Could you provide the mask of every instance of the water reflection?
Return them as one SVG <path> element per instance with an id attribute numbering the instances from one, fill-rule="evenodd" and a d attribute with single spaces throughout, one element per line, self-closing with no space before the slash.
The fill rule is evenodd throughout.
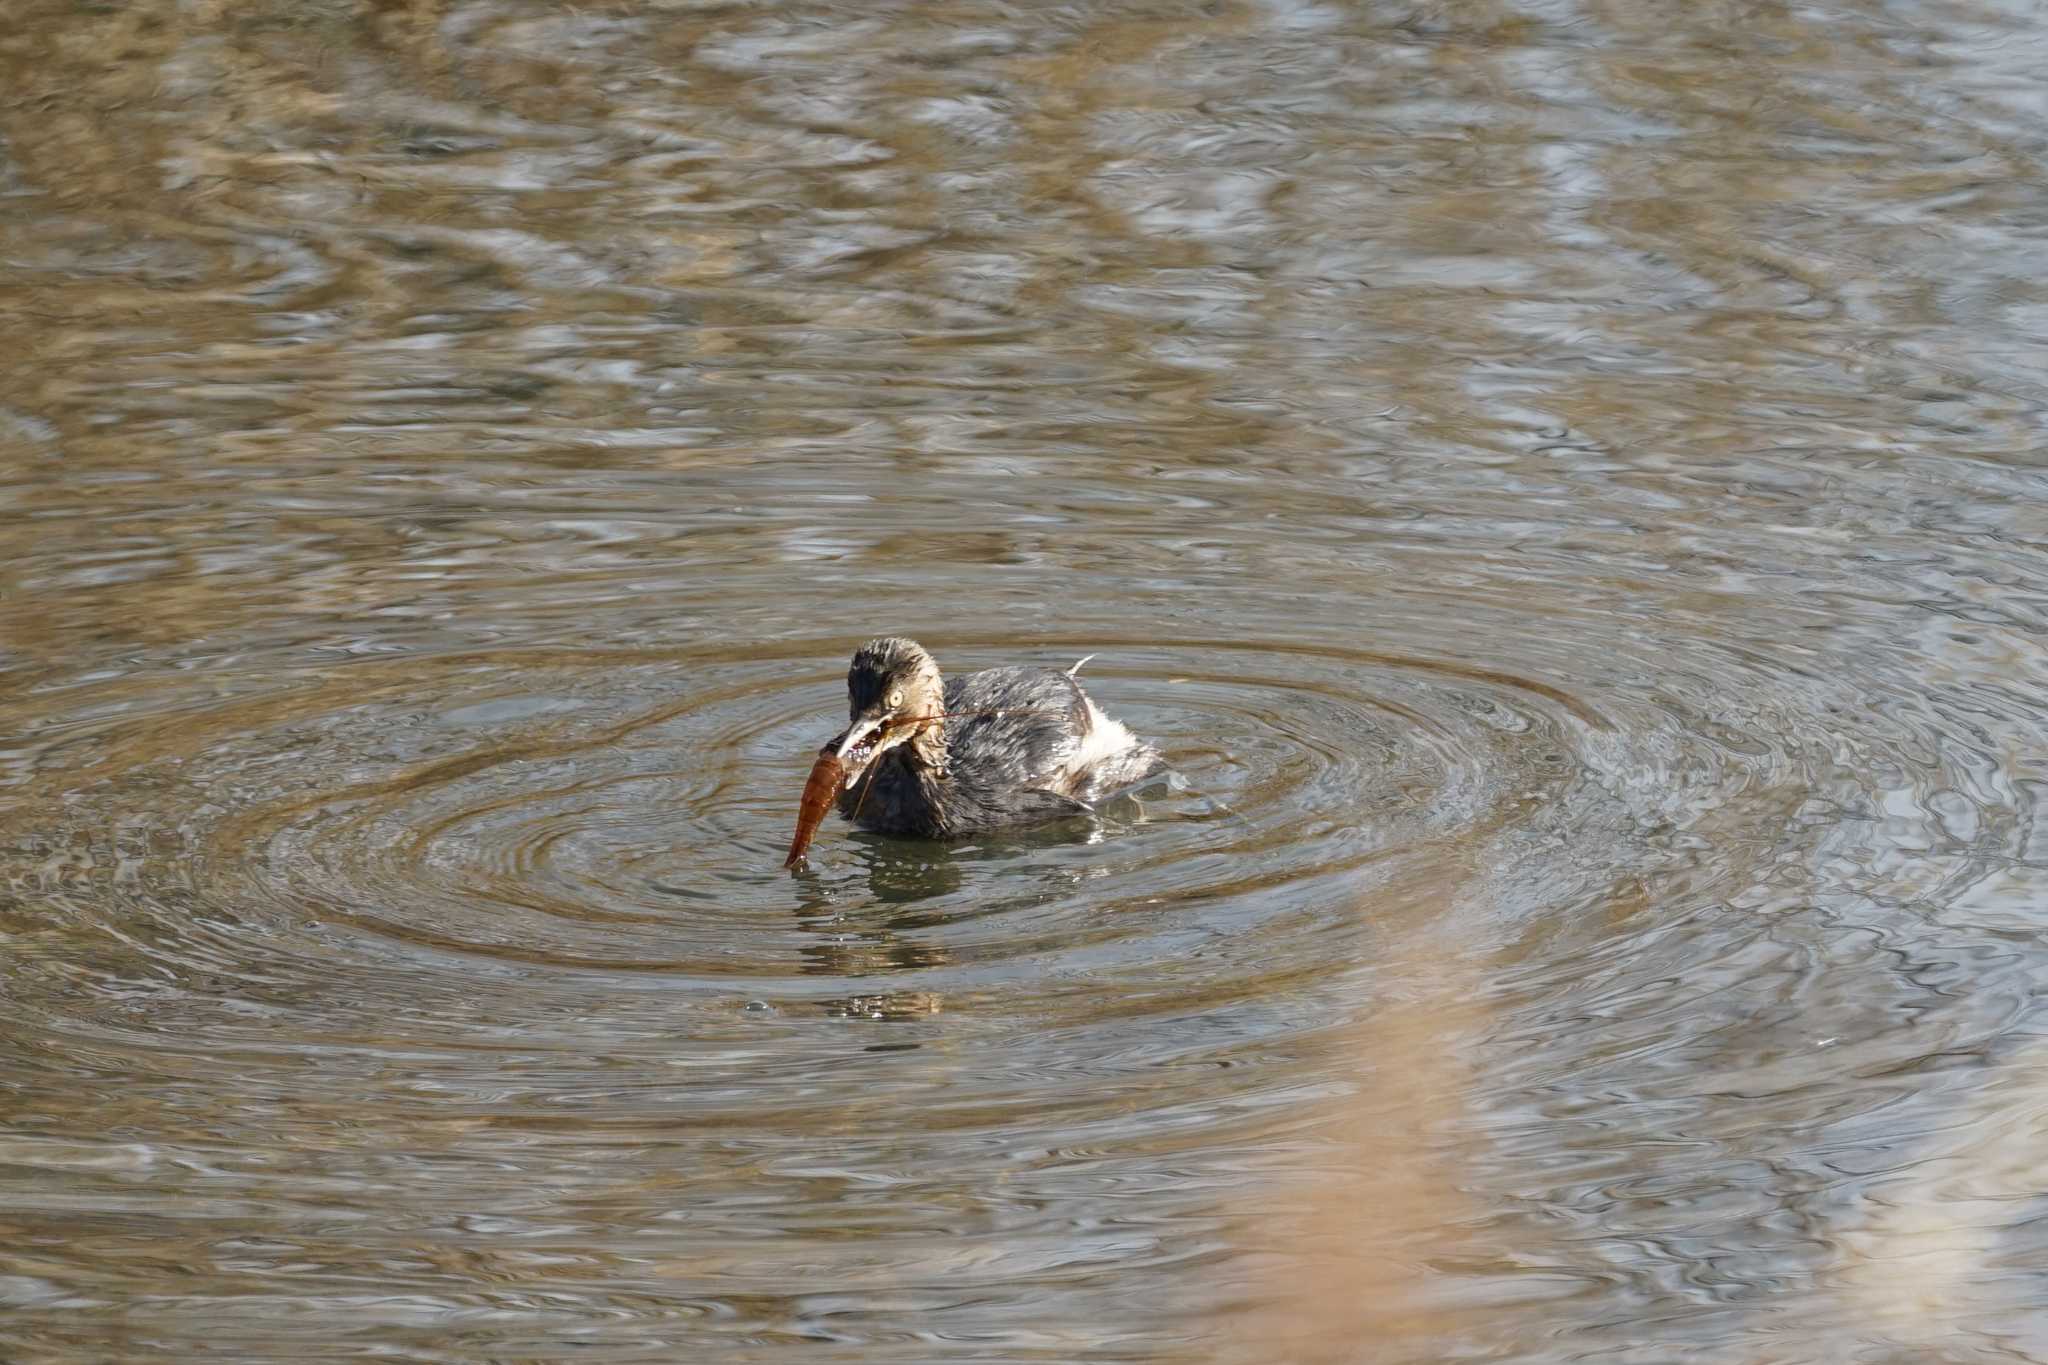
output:
<path id="1" fill-rule="evenodd" d="M 26 0 L 0 45 L 0 603 L 0 1088 L 0 1355 L 53 1361 L 209 1354 L 651 1359 L 1242 1360 L 2043 1358 L 2035 1188 L 2047 615 L 2039 104 L 2048 40 L 2028 7 L 1468 5 L 1443 14 L 1365 3 L 753 6 L 469 0 L 101 6 Z M 811 875 L 779 870 L 807 757 L 836 714 L 848 646 L 893 628 L 964 667 L 1098 655 L 1091 686 L 1186 778 L 1082 827 L 941 850 L 825 829 Z"/>
<path id="2" fill-rule="evenodd" d="M 888 907 L 913 904 L 960 888 L 962 878 L 945 870 L 942 859 L 925 857 L 897 858 L 884 851 L 866 859 L 867 894 L 857 899 L 843 895 L 829 897 L 806 895 L 799 921 L 816 939 L 804 948 L 802 972 L 812 975 L 864 977 L 884 973 L 942 966 L 952 959 L 942 944 L 924 941 L 919 931 L 944 924 L 944 916 L 907 914 Z"/>
<path id="3" fill-rule="evenodd" d="M 834 832 L 845 834 L 849 852 L 856 852 L 857 865 L 864 870 L 868 896 L 879 905 L 911 905 L 961 890 L 965 878 L 955 862 L 964 855 L 953 845 L 881 838 L 864 832 L 848 832 L 842 827 Z M 910 915 L 896 920 L 902 927 L 916 927 L 919 921 Z"/>

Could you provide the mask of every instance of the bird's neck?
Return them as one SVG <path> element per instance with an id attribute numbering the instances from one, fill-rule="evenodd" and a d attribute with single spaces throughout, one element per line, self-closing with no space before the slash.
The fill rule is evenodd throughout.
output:
<path id="1" fill-rule="evenodd" d="M 905 747 L 909 749 L 915 766 L 937 776 L 943 777 L 948 766 L 948 752 L 943 722 L 933 722 L 907 742 Z"/>

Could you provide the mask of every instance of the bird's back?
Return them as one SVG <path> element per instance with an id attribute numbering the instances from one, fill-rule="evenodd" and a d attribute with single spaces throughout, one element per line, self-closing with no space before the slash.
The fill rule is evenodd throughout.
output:
<path id="1" fill-rule="evenodd" d="M 947 683 L 948 751 L 956 779 L 992 792 L 1013 789 L 1051 792 L 1085 802 L 1157 771 L 1161 756 L 1097 709 L 1070 673 L 1039 667 L 1005 667 L 980 671 Z"/>
<path id="2" fill-rule="evenodd" d="M 949 680 L 945 689 L 948 760 L 955 779 L 989 790 L 1006 788 L 1056 790 L 1078 731 L 1086 729 L 1089 718 L 1086 700 L 1072 677 L 1041 667 L 995 667 Z"/>

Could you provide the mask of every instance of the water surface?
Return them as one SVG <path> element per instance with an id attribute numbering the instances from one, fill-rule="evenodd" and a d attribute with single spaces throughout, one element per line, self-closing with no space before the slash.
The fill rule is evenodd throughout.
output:
<path id="1" fill-rule="evenodd" d="M 2048 571 L 2048 24 L 2026 4 L 865 4 L 498 0 L 16 1 L 0 51 L 0 1305 L 0 1353 L 15 1362 L 206 1359 L 1297 1362 L 2048 1359 L 2044 910 Z M 940 847 L 826 829 L 809 876 L 778 869 L 810 751 L 841 722 L 846 654 L 879 631 L 915 633 L 950 669 L 1079 657 L 1102 704 L 1167 748 L 1186 786 L 1110 806 L 1094 826 Z"/>

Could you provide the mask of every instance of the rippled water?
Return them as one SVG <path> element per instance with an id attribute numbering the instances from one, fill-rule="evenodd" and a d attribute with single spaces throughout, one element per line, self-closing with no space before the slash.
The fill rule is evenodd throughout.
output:
<path id="1" fill-rule="evenodd" d="M 177 1358 L 682 1361 L 2048 1360 L 2045 707 L 2048 702 L 2048 21 L 2030 4 L 817 4 L 503 0 L 21 1 L 0 30 L 0 986 L 0 1356 L 25 1363 Z M 1185 786 L 1113 804 L 1095 826 L 946 847 L 825 829 L 809 877 L 778 869 L 811 749 L 839 723 L 850 647 L 882 630 L 915 633 L 951 668 L 1082 656 L 1101 702 L 1168 750 Z"/>

